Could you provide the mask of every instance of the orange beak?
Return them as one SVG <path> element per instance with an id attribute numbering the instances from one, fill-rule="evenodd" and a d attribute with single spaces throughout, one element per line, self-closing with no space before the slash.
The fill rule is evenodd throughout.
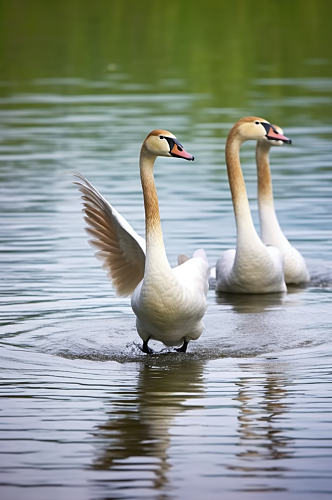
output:
<path id="1" fill-rule="evenodd" d="M 169 144 L 170 148 L 170 154 L 174 157 L 182 158 L 190 161 L 194 161 L 194 156 L 190 155 L 189 153 L 185 151 L 183 147 L 177 139 L 168 137 L 165 137 L 165 138 Z"/>
<path id="2" fill-rule="evenodd" d="M 277 130 L 271 124 L 267 123 L 263 123 L 261 122 L 264 127 L 266 131 L 266 137 L 271 140 L 278 140 L 282 141 L 287 144 L 291 144 L 292 140 L 287 137 L 277 132 Z"/>

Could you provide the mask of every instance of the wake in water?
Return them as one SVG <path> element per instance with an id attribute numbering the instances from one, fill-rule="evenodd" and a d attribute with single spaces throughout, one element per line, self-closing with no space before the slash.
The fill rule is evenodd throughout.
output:
<path id="1" fill-rule="evenodd" d="M 325 263 L 323 264 L 319 263 L 315 263 L 310 270 L 311 279 L 308 286 L 312 287 L 327 288 L 332 287 L 332 263 Z"/>

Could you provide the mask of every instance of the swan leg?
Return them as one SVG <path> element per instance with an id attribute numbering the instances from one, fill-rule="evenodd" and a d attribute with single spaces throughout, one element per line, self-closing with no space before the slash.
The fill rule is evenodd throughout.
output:
<path id="1" fill-rule="evenodd" d="M 188 344 L 189 342 L 188 343 L 185 339 L 183 345 L 179 348 L 174 349 L 178 352 L 182 352 L 185 353 L 187 349 Z"/>
<path id="2" fill-rule="evenodd" d="M 144 353 L 149 354 L 153 353 L 153 351 L 148 345 L 148 341 L 150 340 L 151 336 L 147 339 L 148 340 L 143 341 L 143 345 L 142 350 Z"/>

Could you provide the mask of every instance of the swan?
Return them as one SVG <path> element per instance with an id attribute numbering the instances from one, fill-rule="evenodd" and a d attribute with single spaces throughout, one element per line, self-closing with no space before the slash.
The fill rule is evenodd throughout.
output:
<path id="1" fill-rule="evenodd" d="M 280 140 L 284 142 L 289 142 L 288 138 L 278 133 L 268 121 L 257 117 L 244 117 L 235 123 L 227 136 L 225 152 L 227 171 L 232 198 L 237 231 L 236 249 L 227 250 L 219 259 L 216 264 L 216 292 L 248 293 L 287 292 L 283 271 L 283 258 L 281 252 L 275 246 L 267 246 L 262 242 L 255 229 L 252 218 L 242 171 L 240 163 L 240 147 L 245 140 L 263 140 L 268 142 L 272 140 Z"/>
<path id="2" fill-rule="evenodd" d="M 258 182 L 258 201 L 261 236 L 263 243 L 267 245 L 272 245 L 280 250 L 284 259 L 284 274 L 285 282 L 289 284 L 298 284 L 310 281 L 310 275 L 307 268 L 305 260 L 298 250 L 293 247 L 281 230 L 275 211 L 270 168 L 269 163 L 269 154 L 271 146 L 278 146 L 283 145 L 284 141 L 280 140 L 269 140 L 262 139 L 257 141 L 256 150 L 256 158 Z M 283 131 L 280 127 L 273 125 L 274 129 L 283 136 Z"/>
<path id="3" fill-rule="evenodd" d="M 164 130 L 154 130 L 145 138 L 140 151 L 140 173 L 145 211 L 145 224 L 146 240 L 139 236 L 125 219 L 114 209 L 82 174 L 74 172 L 79 181 L 73 182 L 79 186 L 82 196 L 87 227 L 86 232 L 91 237 L 90 244 L 97 249 L 96 257 L 101 260 L 119 297 L 131 295 L 131 305 L 136 317 L 136 327 L 139 335 L 143 341 L 142 351 L 146 353 L 153 352 L 148 345 L 150 338 L 159 341 L 169 347 L 180 346 L 178 351 L 186 352 L 189 341 L 199 338 L 204 328 L 202 320 L 207 308 L 208 274 L 208 263 L 204 250 L 197 250 L 191 259 L 182 254 L 178 257 L 178 266 L 172 269 L 167 259 L 161 226 L 157 193 L 153 173 L 153 168 L 157 156 L 175 157 L 193 161 L 194 157 L 187 153 L 173 134 Z"/>

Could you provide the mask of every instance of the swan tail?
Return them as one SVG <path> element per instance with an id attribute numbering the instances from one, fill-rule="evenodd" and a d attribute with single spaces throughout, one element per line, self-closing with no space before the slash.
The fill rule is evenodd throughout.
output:
<path id="1" fill-rule="evenodd" d="M 189 257 L 187 255 L 183 254 L 179 254 L 178 257 L 178 264 L 179 266 L 188 261 L 189 259 Z"/>

